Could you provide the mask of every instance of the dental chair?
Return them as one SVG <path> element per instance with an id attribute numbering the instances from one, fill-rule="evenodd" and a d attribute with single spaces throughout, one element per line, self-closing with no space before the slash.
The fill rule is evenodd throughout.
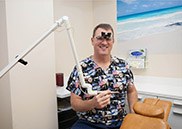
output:
<path id="1" fill-rule="evenodd" d="M 146 98 L 143 102 L 139 102 L 135 103 L 134 108 L 135 114 L 129 114 L 125 117 L 121 126 L 120 129 L 171 129 L 170 125 L 168 123 L 168 118 L 171 108 L 172 104 L 170 101 L 157 99 L 158 98 Z"/>

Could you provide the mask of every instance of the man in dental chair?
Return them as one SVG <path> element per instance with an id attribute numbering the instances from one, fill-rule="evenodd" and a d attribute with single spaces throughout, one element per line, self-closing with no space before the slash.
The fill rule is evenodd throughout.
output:
<path id="1" fill-rule="evenodd" d="M 133 109 L 133 105 L 137 102 L 138 95 L 134 84 L 133 75 L 127 63 L 122 59 L 120 59 L 111 55 L 111 51 L 114 43 L 114 32 L 112 26 L 108 24 L 100 24 L 95 27 L 93 31 L 93 35 L 91 41 L 94 51 L 93 55 L 90 56 L 80 62 L 85 82 L 91 84 L 93 90 L 101 91 L 95 95 L 91 95 L 87 93 L 87 90 L 80 85 L 77 68 L 75 67 L 71 74 L 69 78 L 68 83 L 67 89 L 71 92 L 71 97 L 70 99 L 72 108 L 76 111 L 79 118 L 76 122 L 71 129 L 119 129 L 122 124 L 122 122 L 127 113 L 125 110 L 125 105 L 126 95 L 128 101 L 130 112 L 134 113 Z"/>

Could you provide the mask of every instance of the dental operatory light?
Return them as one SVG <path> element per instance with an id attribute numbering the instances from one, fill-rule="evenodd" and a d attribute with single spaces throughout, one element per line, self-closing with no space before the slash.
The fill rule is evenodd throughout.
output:
<path id="1" fill-rule="evenodd" d="M 83 73 L 79 62 L 75 45 L 74 40 L 72 35 L 71 26 L 69 20 L 70 19 L 66 16 L 64 16 L 61 18 L 53 24 L 53 26 L 45 33 L 31 46 L 20 54 L 16 56 L 16 58 L 3 69 L 0 72 L 0 78 L 1 78 L 12 68 L 19 62 L 25 65 L 29 62 L 24 61 L 23 58 L 24 57 L 29 53 L 38 45 L 48 36 L 59 27 L 62 27 L 64 25 L 67 31 L 67 32 L 70 42 L 73 54 L 76 64 L 81 85 L 80 89 L 81 88 L 86 88 L 89 95 L 94 95 L 98 94 L 99 91 L 93 90 L 91 84 L 85 83 L 84 76 L 83 78 Z M 107 39 L 111 37 L 111 33 L 102 33 L 102 37 Z"/>

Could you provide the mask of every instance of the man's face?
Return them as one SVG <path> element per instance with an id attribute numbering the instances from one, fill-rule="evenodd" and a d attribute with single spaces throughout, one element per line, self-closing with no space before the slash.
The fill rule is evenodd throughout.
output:
<path id="1" fill-rule="evenodd" d="M 92 44 L 94 48 L 94 54 L 97 55 L 104 55 L 102 56 L 110 55 L 114 41 L 113 36 L 113 34 L 111 30 L 105 30 L 101 28 L 98 28 L 95 33 L 95 36 L 90 40 L 92 40 Z"/>

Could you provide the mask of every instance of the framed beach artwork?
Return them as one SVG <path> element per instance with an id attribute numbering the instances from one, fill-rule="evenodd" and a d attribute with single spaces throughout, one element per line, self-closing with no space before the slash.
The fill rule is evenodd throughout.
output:
<path id="1" fill-rule="evenodd" d="M 117 0 L 117 33 L 118 41 L 124 41 L 131 40 L 139 38 L 153 34 L 172 31 L 178 29 L 182 29 L 182 0 Z"/>

